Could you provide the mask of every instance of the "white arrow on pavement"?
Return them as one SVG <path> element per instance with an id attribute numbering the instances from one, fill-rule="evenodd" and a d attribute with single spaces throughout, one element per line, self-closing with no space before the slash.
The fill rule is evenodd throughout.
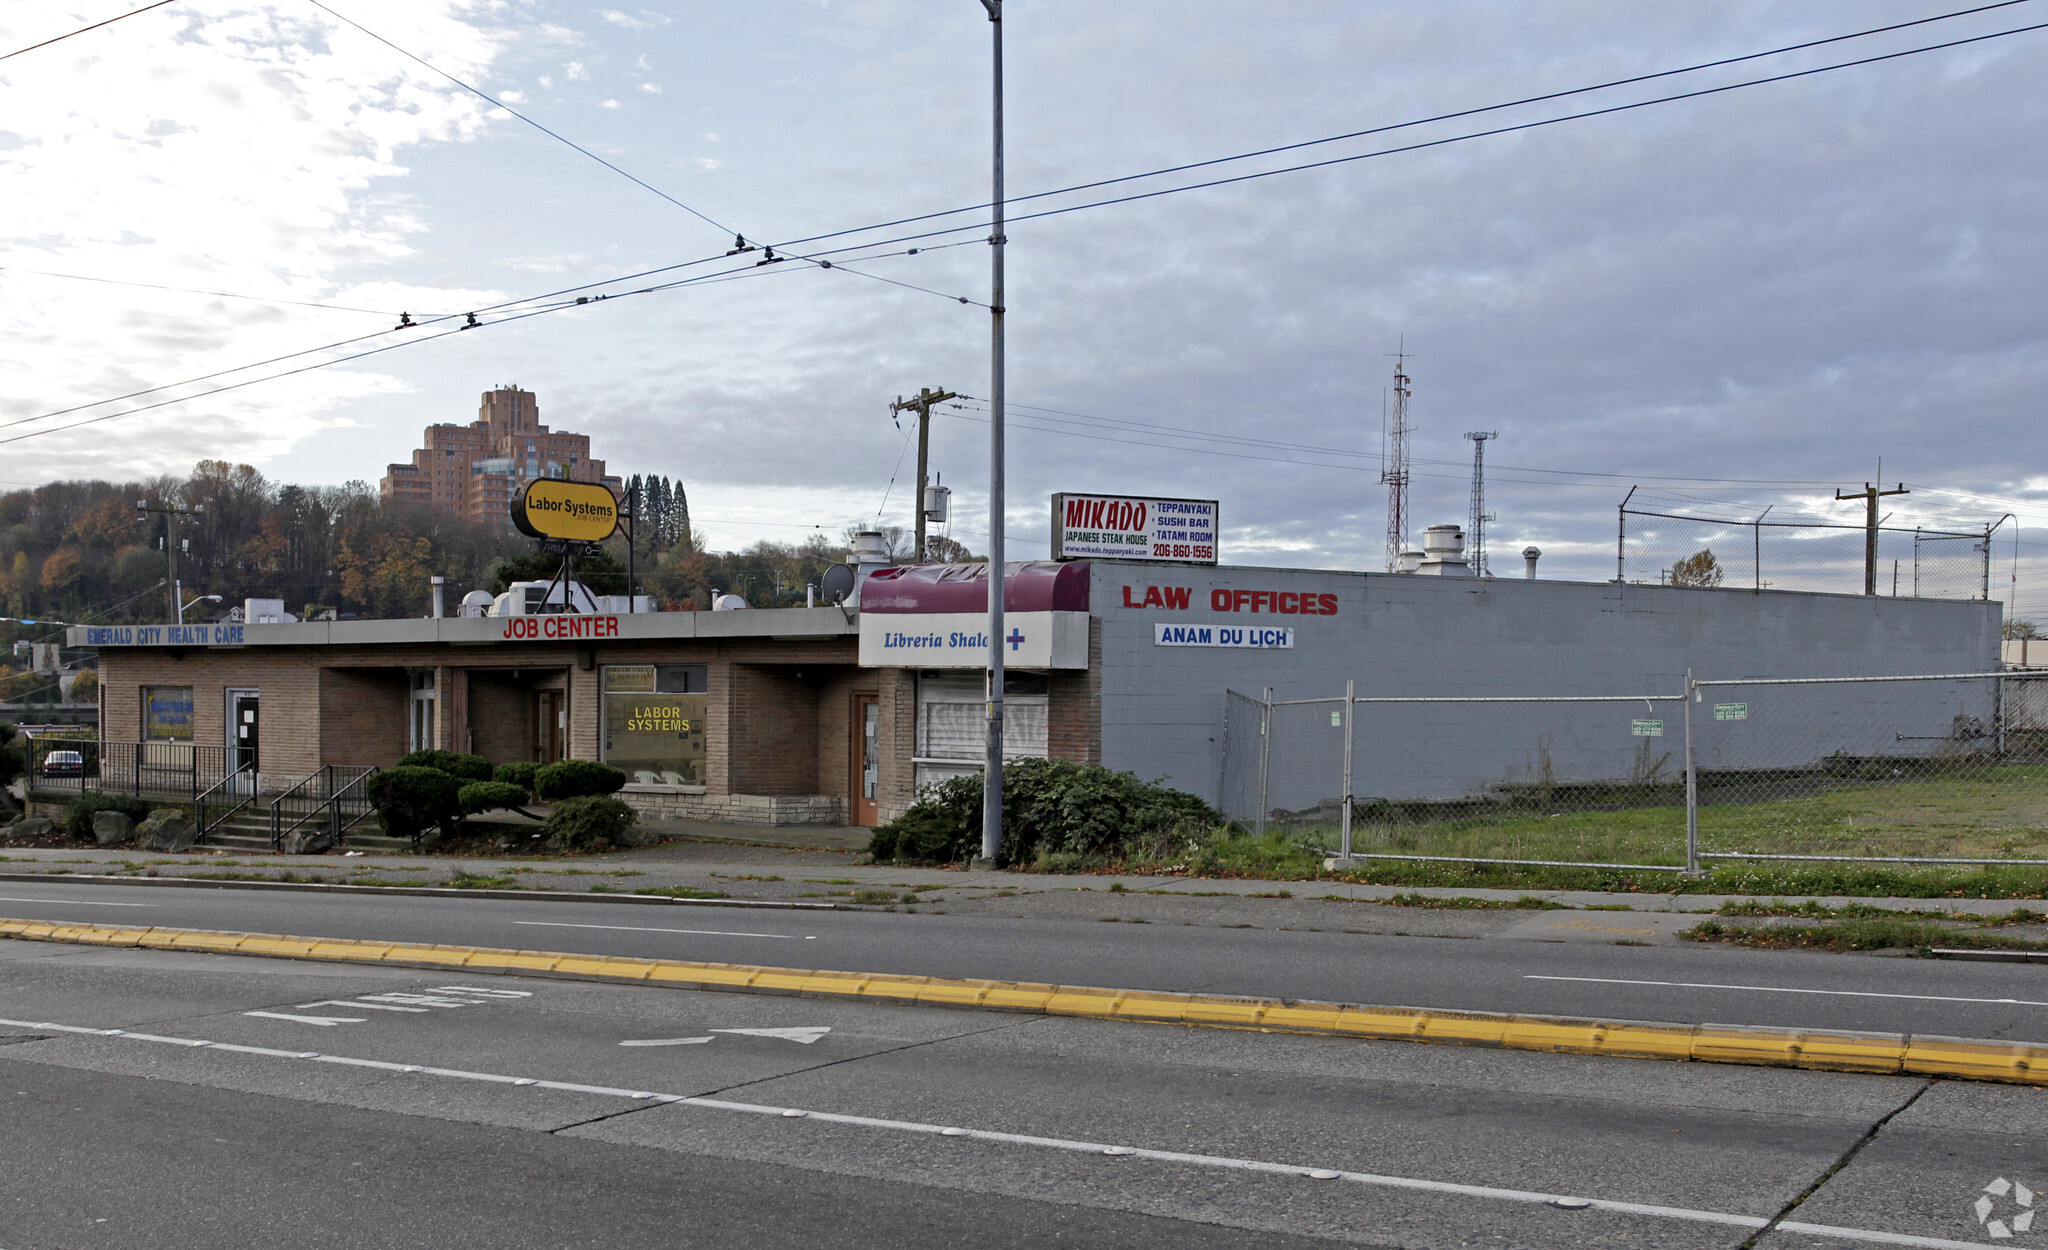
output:
<path id="1" fill-rule="evenodd" d="M 621 1041 L 619 1045 L 627 1047 L 652 1047 L 701 1044 L 713 1042 L 713 1037 L 703 1036 L 701 1037 L 631 1040 Z"/>
<path id="2" fill-rule="evenodd" d="M 714 1029 L 710 1032 L 782 1039 L 807 1045 L 815 1042 L 831 1030 L 826 1026 L 807 1026 L 790 1028 Z"/>

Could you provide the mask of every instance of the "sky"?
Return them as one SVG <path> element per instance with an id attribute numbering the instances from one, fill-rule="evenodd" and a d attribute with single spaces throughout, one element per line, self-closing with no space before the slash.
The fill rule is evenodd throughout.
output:
<path id="1" fill-rule="evenodd" d="M 2048 474 L 2035 458 L 2048 390 L 2048 194 L 2048 29 L 1527 129 L 1527 124 L 2048 23 L 2048 0 L 2035 0 L 1803 50 L 1445 120 L 1426 119 L 1960 11 L 1964 0 L 1681 0 L 1623 6 L 1582 0 L 1006 2 L 1008 555 L 1043 557 L 1056 490 L 1219 499 L 1226 563 L 1367 569 L 1385 567 L 1384 418 L 1396 351 L 1408 351 L 1414 526 L 1467 520 L 1473 431 L 1499 431 L 1487 445 L 1488 544 L 1497 575 L 1520 575 L 1520 549 L 1538 545 L 1545 577 L 1614 577 L 1618 504 L 1737 518 L 1861 520 L 1861 503 L 1833 500 L 1882 474 L 1890 525 L 1980 529 L 1999 517 L 1991 595 L 2048 618 Z M 472 421 L 481 392 L 512 383 L 536 391 L 545 423 L 586 434 L 613 472 L 669 475 L 686 487 L 699 539 L 718 550 L 911 520 L 915 450 L 889 403 L 926 385 L 970 397 L 934 414 L 933 466 L 954 490 L 952 536 L 985 550 L 988 527 L 990 24 L 976 0 L 705 0 L 617 10 L 530 0 L 180 0 L 0 62 L 0 441 L 0 489 L 73 476 L 124 480 L 224 457 L 296 483 L 376 482 L 433 421 Z M 1854 591 L 1861 583 L 1859 536 L 1634 518 L 1631 578 L 1711 544 L 1734 582 Z M 0 55 L 140 7 L 120 0 L 70 0 L 0 9 Z M 1420 120 L 1379 133 L 1082 191 L 1060 189 Z M 1911 538 L 1886 543 L 1880 583 L 1911 582 Z M 738 233 L 788 259 L 725 257 Z"/>

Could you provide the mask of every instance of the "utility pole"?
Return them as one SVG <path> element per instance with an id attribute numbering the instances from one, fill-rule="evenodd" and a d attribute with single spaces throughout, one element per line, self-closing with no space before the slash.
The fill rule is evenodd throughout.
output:
<path id="1" fill-rule="evenodd" d="M 1474 465 L 1469 510 L 1468 556 L 1473 576 L 1482 578 L 1491 576 L 1486 561 L 1484 538 L 1484 525 L 1496 518 L 1485 510 L 1483 466 L 1484 441 L 1499 438 L 1499 431 L 1474 431 L 1465 433 L 1464 437 L 1474 442 Z"/>
<path id="2" fill-rule="evenodd" d="M 1877 559 L 1879 535 L 1878 499 L 1885 497 L 1910 493 L 1901 483 L 1893 490 L 1882 490 L 1877 483 L 1867 483 L 1862 491 L 1844 493 L 1838 489 L 1836 500 L 1863 499 L 1866 503 L 1866 528 L 1864 594 L 1874 596 L 1877 592 Z"/>
<path id="3" fill-rule="evenodd" d="M 1393 406 L 1389 432 L 1389 451 L 1381 476 L 1382 483 L 1388 485 L 1387 570 L 1392 573 L 1398 569 L 1400 557 L 1407 545 L 1407 489 L 1409 481 L 1407 403 L 1410 396 L 1410 380 L 1405 373 L 1405 338 L 1401 349 L 1393 354 L 1397 362 L 1394 378 Z"/>
<path id="4" fill-rule="evenodd" d="M 915 410 L 918 419 L 917 495 L 915 533 L 915 561 L 920 564 L 927 562 L 927 520 L 926 493 L 928 486 L 928 445 L 930 409 L 934 404 L 959 398 L 956 393 L 921 387 L 918 396 L 906 401 L 900 395 L 891 407 L 892 414 Z"/>
<path id="5" fill-rule="evenodd" d="M 985 782 L 984 786 L 982 866 L 993 869 L 1002 846 L 1002 814 L 1005 614 L 1004 607 L 1005 463 L 1004 432 L 1006 379 L 1004 321 L 1005 198 L 1002 39 L 1002 0 L 981 0 L 992 26 L 992 125 L 991 344 L 989 586 L 989 656 L 987 679 Z"/>
<path id="6" fill-rule="evenodd" d="M 167 557 L 167 582 L 169 594 L 169 621 L 182 625 L 184 605 L 177 565 L 180 543 L 178 532 L 178 517 L 204 514 L 204 505 L 185 506 L 172 503 L 151 504 L 144 500 L 138 500 L 136 505 L 139 512 L 165 514 L 167 521 L 165 541 Z"/>

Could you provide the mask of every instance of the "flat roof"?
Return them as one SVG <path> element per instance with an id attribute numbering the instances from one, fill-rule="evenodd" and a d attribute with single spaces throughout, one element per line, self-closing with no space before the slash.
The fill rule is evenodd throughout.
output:
<path id="1" fill-rule="evenodd" d="M 835 606 L 812 608 L 767 608 L 724 611 L 382 619 L 253 624 L 237 623 L 166 625 L 74 626 L 67 630 L 67 643 L 75 646 L 173 648 L 177 647 L 338 646 L 413 644 L 485 645 L 514 642 L 634 641 L 746 638 L 799 638 L 858 637 L 857 615 Z"/>

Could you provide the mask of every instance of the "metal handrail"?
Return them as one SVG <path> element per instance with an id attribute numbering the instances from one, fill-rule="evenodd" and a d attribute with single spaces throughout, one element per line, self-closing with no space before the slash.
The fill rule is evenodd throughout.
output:
<path id="1" fill-rule="evenodd" d="M 194 799 L 196 820 L 198 827 L 197 840 L 204 840 L 208 834 L 254 802 L 257 789 L 257 776 L 253 765 L 245 765 L 198 793 Z M 248 788 L 238 801 L 227 807 L 214 819 L 208 820 L 208 808 L 220 801 L 222 794 L 233 796 L 236 780 L 246 777 Z"/>
<path id="2" fill-rule="evenodd" d="M 379 770 L 373 766 L 325 765 L 277 795 L 270 803 L 272 849 L 281 849 L 285 835 L 324 817 L 330 834 L 338 842 L 346 831 L 366 818 L 373 810 L 367 802 L 367 779 Z M 285 808 L 294 801 L 312 805 L 286 825 Z M 361 808 L 344 820 L 344 808 Z M 311 787 L 312 793 L 301 793 Z"/>

